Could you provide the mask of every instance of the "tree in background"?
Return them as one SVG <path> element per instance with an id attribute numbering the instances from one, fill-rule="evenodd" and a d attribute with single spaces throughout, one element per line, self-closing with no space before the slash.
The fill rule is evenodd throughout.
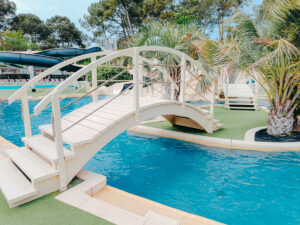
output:
<path id="1" fill-rule="evenodd" d="M 30 38 L 31 37 L 25 36 L 21 30 L 17 31 L 14 31 L 6 30 L 3 34 L 4 43 L 6 47 L 6 50 L 13 51 L 27 51 L 25 50 L 30 49 L 34 50 L 39 49 L 39 46 L 35 44 L 31 43 Z"/>
<path id="2" fill-rule="evenodd" d="M 244 13 L 236 13 L 230 20 L 234 25 L 229 30 L 227 38 L 221 42 L 217 42 L 209 40 L 204 40 L 200 46 L 202 56 L 208 65 L 213 66 L 227 66 L 237 68 L 245 71 L 251 76 L 265 89 L 270 105 L 267 133 L 274 136 L 290 134 L 293 129 L 294 119 L 293 115 L 295 109 L 299 103 L 300 89 L 300 50 L 296 47 L 300 45 L 296 37 L 299 37 L 300 24 L 299 22 L 300 4 L 298 0 L 264 0 L 258 11 L 258 15 L 254 18 Z"/>
<path id="3" fill-rule="evenodd" d="M 125 39 L 133 35 L 141 23 L 142 7 L 143 0 L 134 1 L 130 0 L 99 0 L 98 2 L 92 3 L 88 10 L 88 14 L 84 16 L 84 20 L 80 20 L 82 25 L 89 30 L 93 30 L 94 36 L 95 37 L 102 35 L 104 36 L 108 35 L 117 36 L 123 36 Z"/>
<path id="4" fill-rule="evenodd" d="M 46 23 L 47 26 L 50 30 L 51 34 L 49 38 L 47 40 L 48 43 L 56 47 L 70 47 L 76 45 L 82 47 L 84 47 L 83 40 L 83 36 L 81 32 L 76 28 L 75 24 L 71 22 L 69 18 L 64 16 L 59 16 L 57 15 L 47 20 Z"/>
<path id="5" fill-rule="evenodd" d="M 16 31 L 21 30 L 22 30 L 24 34 L 27 34 L 31 36 L 32 40 L 33 43 L 37 43 L 47 39 L 50 34 L 50 30 L 40 18 L 33 14 L 19 14 L 13 18 L 12 21 L 11 25 L 11 29 Z"/>
<path id="6" fill-rule="evenodd" d="M 234 11 L 243 6 L 249 0 L 182 0 L 179 8 L 179 14 L 185 15 L 191 18 L 201 24 L 204 30 L 210 29 L 211 31 L 216 25 L 218 28 L 219 36 L 219 40 L 223 41 L 225 32 L 224 25 L 224 20 L 229 17 L 233 15 Z"/>
<path id="7" fill-rule="evenodd" d="M 6 47 L 3 38 L 2 33 L 9 27 L 11 20 L 15 15 L 16 10 L 16 6 L 15 3 L 9 0 L 0 0 L 0 39 L 3 51 L 4 50 L 6 50 Z"/>
<path id="8" fill-rule="evenodd" d="M 132 38 L 132 46 L 139 46 L 150 45 L 169 47 L 183 52 L 195 59 L 198 59 L 198 54 L 197 56 L 194 42 L 204 37 L 203 33 L 196 24 L 175 24 L 167 22 L 159 23 L 161 22 L 152 22 L 149 26 Z M 172 54 L 159 52 L 154 52 L 154 56 L 153 54 L 152 57 L 158 60 L 168 68 L 168 72 L 170 76 L 177 84 L 180 88 L 179 84 L 181 76 L 180 59 Z M 205 92 L 211 84 L 210 79 L 212 77 L 204 77 L 200 80 L 198 88 Z M 178 99 L 180 94 L 180 89 L 175 91 L 175 98 Z"/>
<path id="9" fill-rule="evenodd" d="M 84 19 L 80 21 L 83 27 L 93 32 L 94 38 L 101 36 L 116 36 L 121 37 L 121 39 L 127 40 L 147 24 L 154 20 L 172 21 L 174 18 L 176 7 L 173 0 L 140 0 L 136 1 L 128 0 L 99 0 L 98 2 L 92 3 L 88 10 L 88 14 L 84 15 Z"/>
<path id="10" fill-rule="evenodd" d="M 142 9 L 143 15 L 143 23 L 148 23 L 156 20 L 172 22 L 174 19 L 176 15 L 177 7 L 174 0 L 144 0 L 143 3 Z"/>

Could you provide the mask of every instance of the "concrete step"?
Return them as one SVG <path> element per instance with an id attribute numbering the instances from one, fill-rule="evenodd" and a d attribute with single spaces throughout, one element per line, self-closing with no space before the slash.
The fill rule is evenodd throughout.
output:
<path id="1" fill-rule="evenodd" d="M 54 164 L 58 162 L 58 158 L 57 156 L 55 142 L 49 139 L 42 135 L 34 135 L 36 136 L 22 138 L 23 142 L 29 147 L 36 153 L 51 163 Z M 66 160 L 70 159 L 75 157 L 75 153 L 65 148 L 64 149 L 64 156 Z"/>
<path id="2" fill-rule="evenodd" d="M 20 171 L 8 158 L 7 158 L 0 160 L 0 188 L 9 205 L 11 208 L 32 200 L 32 197 L 38 194 L 38 192 L 33 186 L 30 182 Z"/>
<path id="3" fill-rule="evenodd" d="M 168 217 L 165 216 L 149 210 L 146 214 L 144 218 L 146 218 L 146 221 L 144 225 L 180 225 L 181 222 L 175 219 Z"/>
<path id="4" fill-rule="evenodd" d="M 15 149 L 12 149 L 4 151 L 7 155 L 16 165 L 31 181 L 34 184 L 42 180 L 58 175 L 58 171 L 56 170 L 45 161 L 38 156 L 38 155 L 31 151 L 26 148 L 19 148 Z"/>

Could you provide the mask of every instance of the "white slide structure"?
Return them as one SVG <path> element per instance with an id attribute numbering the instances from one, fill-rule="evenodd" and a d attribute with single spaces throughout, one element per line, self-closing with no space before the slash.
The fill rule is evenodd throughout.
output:
<path id="1" fill-rule="evenodd" d="M 27 99 L 23 99 L 23 115 L 26 132 L 26 136 L 22 139 L 26 147 L 5 150 L 6 158 L 0 160 L 0 188 L 11 208 L 25 203 L 49 193 L 59 190 L 64 191 L 70 182 L 88 161 L 103 147 L 114 138 L 129 128 L 143 121 L 159 116 L 178 116 L 192 121 L 207 132 L 211 133 L 222 126 L 214 117 L 213 113 L 196 107 L 185 102 L 185 76 L 187 66 L 193 66 L 201 70 L 203 69 L 200 63 L 194 60 L 185 54 L 176 50 L 157 46 L 144 46 L 113 52 L 91 63 L 72 75 L 55 88 L 35 106 L 34 111 L 36 116 L 50 104 L 52 105 L 52 124 L 40 126 L 41 134 L 32 136 L 31 132 L 30 119 L 24 115 L 29 114 Z M 98 101 L 97 91 L 93 93 L 93 102 L 77 109 L 61 118 L 60 95 L 64 89 L 81 77 L 91 71 L 93 79 L 97 79 L 95 70 L 103 64 L 122 57 L 133 57 L 133 75 L 132 86 L 113 97 Z M 178 100 L 165 98 L 154 98 L 150 96 L 144 96 L 141 63 L 141 52 L 159 51 L 175 55 L 181 59 L 181 69 L 180 96 Z M 172 91 L 177 88 L 173 81 L 167 80 L 163 82 L 170 84 Z M 97 86 L 97 80 L 92 80 L 92 84 Z M 65 144 L 69 145 L 70 149 L 64 148 Z"/>
<path id="2" fill-rule="evenodd" d="M 253 110 L 257 110 L 258 108 L 255 95 L 254 94 L 252 89 L 249 84 L 238 84 L 231 83 L 227 84 L 224 84 L 225 96 L 225 107 L 230 110 L 232 109 Z"/>

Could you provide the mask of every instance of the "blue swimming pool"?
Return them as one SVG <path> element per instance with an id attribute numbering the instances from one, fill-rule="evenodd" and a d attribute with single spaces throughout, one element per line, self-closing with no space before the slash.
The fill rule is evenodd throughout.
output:
<path id="1" fill-rule="evenodd" d="M 12 86 L 0 86 L 0 90 L 15 89 L 19 89 L 23 86 L 18 85 L 14 85 Z M 35 85 L 35 88 L 52 88 L 56 86 L 57 85 Z"/>
<path id="2" fill-rule="evenodd" d="M 140 135 L 135 135 L 125 132 L 112 141 L 94 156 L 84 167 L 89 170 L 106 175 L 108 179 L 108 184 L 131 193 L 192 213 L 232 225 L 291 225 L 300 224 L 300 153 L 267 153 L 247 151 L 228 150 L 208 147 L 171 139 Z M 5 102 L 0 102 L 0 135 L 18 145 L 23 145 L 20 139 L 24 134 L 20 111 L 20 103 L 18 102 L 10 106 Z M 50 122 L 49 109 L 33 119 L 34 134 L 38 132 L 37 125 Z M 91 101 L 89 97 L 82 102 L 77 103 L 77 107 Z M 37 102 L 30 102 L 31 110 Z M 66 99 L 67 103 L 72 99 Z"/>

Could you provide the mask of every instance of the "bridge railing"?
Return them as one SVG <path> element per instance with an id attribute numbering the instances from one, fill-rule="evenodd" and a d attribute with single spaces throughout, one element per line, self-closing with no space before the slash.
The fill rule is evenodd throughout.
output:
<path id="1" fill-rule="evenodd" d="M 133 77 L 131 81 L 131 86 L 128 87 L 112 99 L 115 99 L 131 89 L 130 93 L 133 99 L 133 106 L 138 115 L 140 108 L 140 101 L 143 96 L 144 85 L 153 86 L 149 83 L 160 83 L 164 85 L 164 94 L 170 92 L 169 97 L 173 100 L 179 101 L 184 105 L 186 101 L 185 95 L 186 93 L 186 88 L 190 88 L 186 84 L 187 77 L 192 73 L 188 71 L 188 67 L 191 71 L 196 68 L 197 72 L 201 71 L 201 74 L 205 77 L 211 79 L 210 75 L 207 74 L 203 68 L 200 62 L 196 61 L 187 55 L 179 51 L 168 48 L 156 46 L 143 46 L 141 47 L 136 47 L 113 52 L 97 60 L 93 60 L 93 62 L 79 70 L 60 84 L 54 89 L 41 101 L 35 106 L 34 111 L 35 115 L 39 114 L 42 111 L 51 103 L 52 109 L 52 125 L 56 149 L 59 160 L 59 173 L 61 181 L 61 189 L 66 188 L 66 177 L 63 153 L 63 134 L 61 118 L 60 95 L 68 86 L 84 75 L 90 72 L 92 73 L 92 86 L 93 88 L 90 94 L 92 94 L 94 103 L 98 100 L 98 95 L 97 68 L 103 65 L 123 57 L 126 57 L 131 59 L 132 70 L 129 70 Z M 181 69 L 176 70 L 179 71 L 175 79 L 170 74 L 170 67 L 164 68 L 158 68 L 160 75 L 160 79 L 156 79 L 150 78 L 150 81 L 144 80 L 145 74 L 144 70 L 145 68 L 144 63 L 149 64 L 155 64 L 154 60 L 145 57 L 144 52 L 163 52 L 167 54 L 175 55 L 179 63 L 174 65 Z M 111 78 L 108 82 L 112 82 Z"/>
<path id="2" fill-rule="evenodd" d="M 31 118 L 29 109 L 28 98 L 28 90 L 39 82 L 43 79 L 61 69 L 69 65 L 74 64 L 79 61 L 90 58 L 92 62 L 95 61 L 98 56 L 102 56 L 111 53 L 111 51 L 103 51 L 101 52 L 97 52 L 83 55 L 69 59 L 50 68 L 44 71 L 30 80 L 8 98 L 8 103 L 11 104 L 18 99 L 21 99 L 21 108 L 22 116 L 24 123 L 25 133 L 26 137 L 30 137 L 32 135 L 31 126 Z M 95 85 L 95 81 L 93 79 L 92 83 Z"/>

